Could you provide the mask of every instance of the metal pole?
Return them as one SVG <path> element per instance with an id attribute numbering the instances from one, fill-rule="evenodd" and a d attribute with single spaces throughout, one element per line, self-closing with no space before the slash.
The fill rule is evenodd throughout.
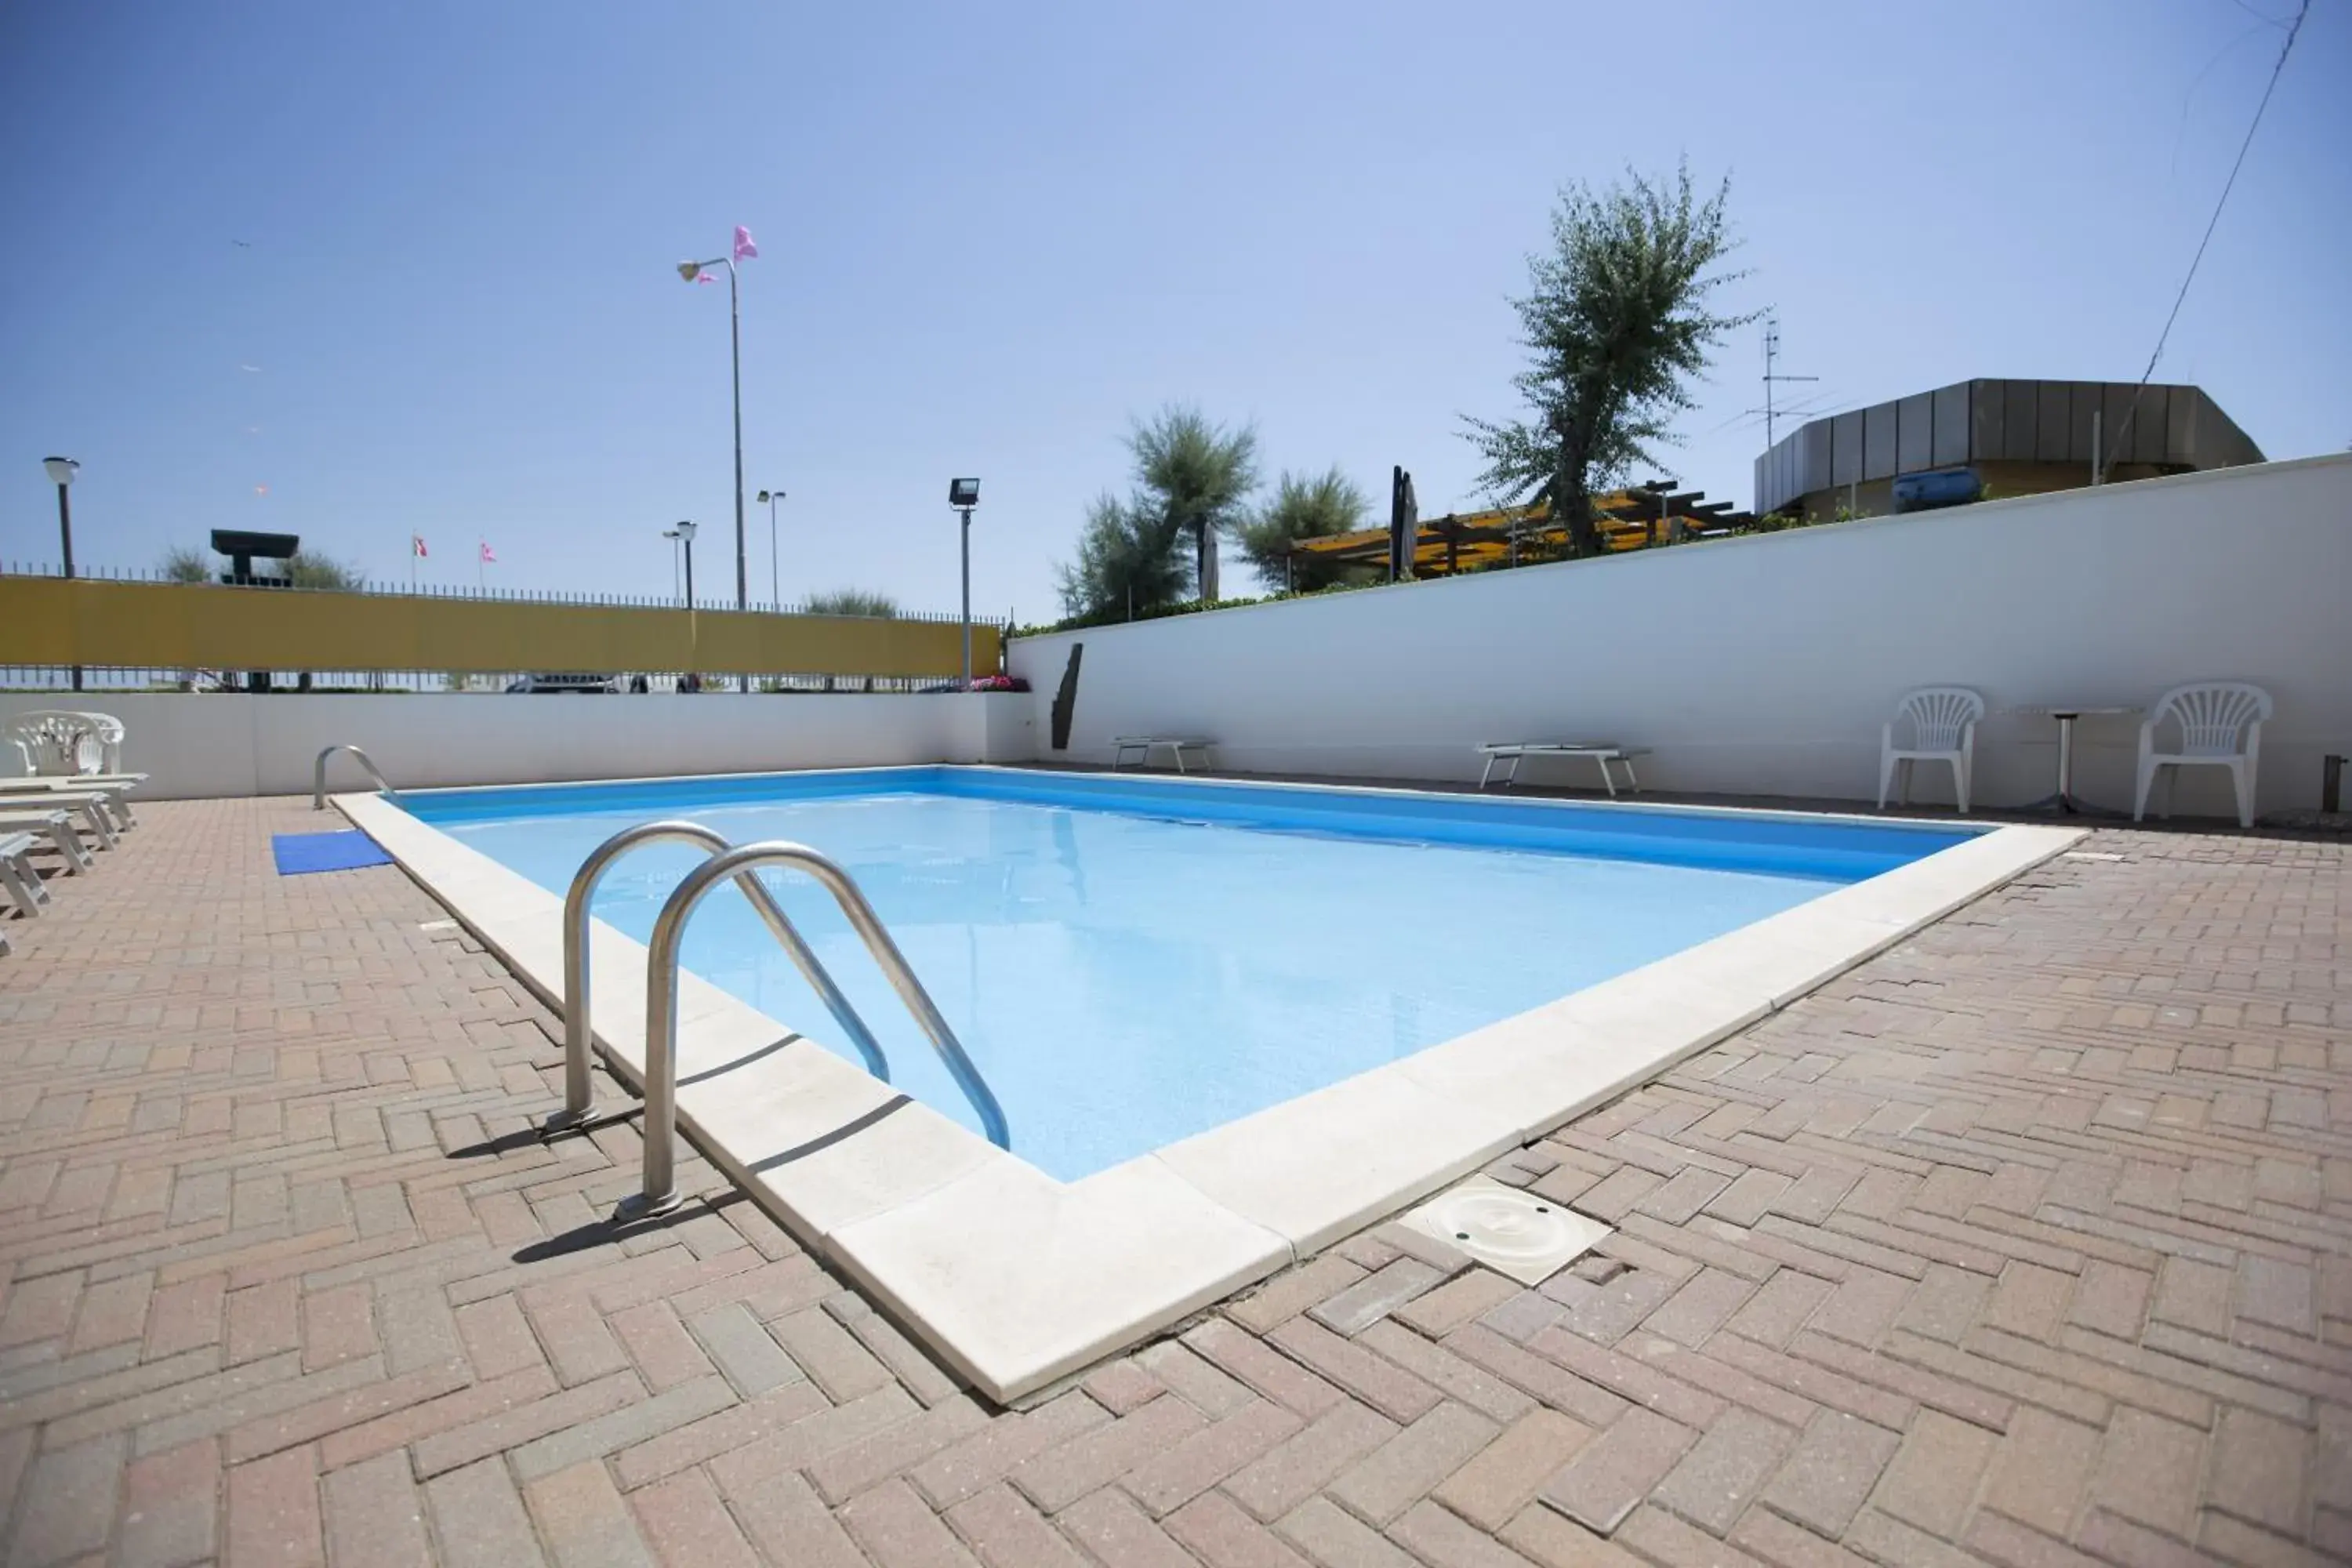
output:
<path id="1" fill-rule="evenodd" d="M 62 549 L 63 577 L 70 582 L 75 574 L 68 484 L 59 483 L 58 492 Z M 72 689 L 78 692 L 84 689 L 84 668 L 77 663 L 72 668 L 71 677 Z"/>
<path id="2" fill-rule="evenodd" d="M 961 642 L 962 689 L 969 692 L 972 685 L 970 593 L 970 560 L 969 530 L 972 508 L 961 509 Z"/>
<path id="3" fill-rule="evenodd" d="M 691 538 L 683 540 L 685 572 L 685 605 L 690 612 L 694 606 Z"/>
<path id="4" fill-rule="evenodd" d="M 748 585 L 742 463 L 740 332 L 740 306 L 737 266 L 731 255 L 729 259 L 730 300 L 730 336 L 733 395 L 735 539 L 736 546 L 737 605 L 739 611 L 748 610 Z M 748 671 L 740 677 L 740 689 L 747 693 L 751 689 L 751 677 Z"/>
<path id="5" fill-rule="evenodd" d="M 772 490 L 770 494 L 771 529 L 772 601 L 772 609 L 781 610 L 780 580 L 777 550 L 776 508 L 783 493 Z"/>

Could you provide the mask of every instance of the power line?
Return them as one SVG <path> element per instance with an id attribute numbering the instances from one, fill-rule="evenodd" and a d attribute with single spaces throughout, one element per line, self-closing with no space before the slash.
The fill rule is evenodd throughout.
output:
<path id="1" fill-rule="evenodd" d="M 2309 9 L 2310 0 L 2302 0 L 2245 136 L 2150 357 L 2116 434 L 2099 465 L 2098 479 L 2112 466 L 2111 452 L 2121 449 L 2144 393 L 2157 365 L 2223 211 Z"/>

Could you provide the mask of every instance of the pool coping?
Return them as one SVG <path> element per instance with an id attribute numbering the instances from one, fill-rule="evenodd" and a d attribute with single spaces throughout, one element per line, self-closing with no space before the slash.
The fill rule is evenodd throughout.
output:
<path id="1" fill-rule="evenodd" d="M 943 1359 L 999 1404 L 1015 1403 L 1474 1172 L 1493 1159 L 1654 1078 L 2073 845 L 2083 829 L 1934 821 L 1920 826 L 1986 826 L 1969 839 L 1573 994 L 1070 1183 L 1056 1181 L 692 973 L 680 975 L 678 1122 L 697 1146 L 798 1239 L 856 1279 Z M 562 1006 L 562 899 L 376 795 L 341 795 L 334 802 L 551 1007 Z M 646 948 L 600 920 L 592 921 L 593 1031 L 606 1063 L 627 1083 L 642 1083 Z M 1727 810 L 1723 813 L 1889 826 L 1906 819 Z M 1419 796 L 1427 793 L 1348 785 L 1349 793 Z M 1199 787 L 1265 786 L 1257 781 L 1202 779 Z M 1587 812 L 1612 806 L 1579 800 L 1549 803 Z M 1698 809 L 1627 802 L 1624 810 Z"/>

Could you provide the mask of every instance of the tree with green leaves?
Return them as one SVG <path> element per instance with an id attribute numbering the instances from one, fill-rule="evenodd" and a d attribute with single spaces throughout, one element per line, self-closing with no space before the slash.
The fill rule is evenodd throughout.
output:
<path id="1" fill-rule="evenodd" d="M 360 568 L 316 552 L 299 551 L 286 562 L 287 573 L 293 587 L 299 589 L 343 592 L 364 592 L 364 575 Z"/>
<path id="2" fill-rule="evenodd" d="M 1188 595 L 1210 600 L 1217 596 L 1217 546 L 1222 536 L 1238 531 L 1249 516 L 1247 500 L 1258 485 L 1255 431 L 1245 426 L 1234 430 L 1211 423 L 1197 408 L 1172 405 L 1134 426 L 1125 441 L 1134 463 L 1135 486 L 1125 502 L 1107 493 L 1091 505 L 1081 533 L 1077 559 L 1059 569 L 1061 596 L 1069 615 L 1111 616 L 1158 608 Z"/>
<path id="3" fill-rule="evenodd" d="M 1630 170 L 1626 182 L 1598 192 L 1580 183 L 1565 187 L 1552 216 L 1552 249 L 1530 258 L 1531 292 L 1512 301 L 1522 326 L 1530 363 L 1513 383 L 1533 413 L 1528 418 L 1498 424 L 1465 416 L 1466 436 L 1486 460 L 1481 483 L 1500 502 L 1548 501 L 1576 557 L 1602 552 L 1591 501 L 1594 490 L 1655 462 L 1654 448 L 1675 441 L 1668 429 L 1675 416 L 1695 405 L 1689 388 L 1724 333 L 1758 317 L 1718 314 L 1707 308 L 1710 294 L 1742 273 L 1717 270 L 1736 244 L 1726 216 L 1727 179 L 1705 201 L 1696 200 L 1686 163 L 1671 184 L 1656 185 Z"/>
<path id="4" fill-rule="evenodd" d="M 1335 466 L 1318 476 L 1282 472 L 1270 502 L 1239 531 L 1242 551 L 1265 585 L 1278 591 L 1309 591 L 1366 577 L 1368 569 L 1327 561 L 1312 555 L 1294 556 L 1291 550 L 1300 541 L 1348 533 L 1362 528 L 1370 505 L 1365 494 Z"/>
<path id="5" fill-rule="evenodd" d="M 161 581 L 173 584 L 206 584 L 215 581 L 217 570 L 212 552 L 194 547 L 175 546 L 168 550 L 159 564 L 157 573 Z"/>
<path id="6" fill-rule="evenodd" d="M 854 588 L 845 588 L 810 595 L 803 606 L 803 614 L 890 619 L 898 618 L 899 608 L 895 599 L 886 594 Z"/>

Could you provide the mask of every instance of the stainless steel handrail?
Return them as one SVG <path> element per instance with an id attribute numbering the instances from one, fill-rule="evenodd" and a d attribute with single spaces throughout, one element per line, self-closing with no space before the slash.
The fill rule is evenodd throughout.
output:
<path id="1" fill-rule="evenodd" d="M 549 1116 L 544 1125 L 551 1131 L 575 1126 L 588 1120 L 593 1111 L 591 998 L 589 926 L 593 891 L 611 864 L 632 847 L 653 842 L 688 842 L 701 846 L 713 857 L 730 848 L 730 841 L 711 828 L 689 821 L 667 820 L 633 826 L 609 837 L 584 859 L 569 886 L 563 910 L 564 1005 L 566 1068 L 564 1109 Z M 756 876 L 745 871 L 736 883 L 863 1057 L 870 1073 L 887 1082 L 889 1077 L 887 1060 L 873 1034 Z"/>
<path id="2" fill-rule="evenodd" d="M 747 845 L 718 854 L 688 875 L 667 900 L 656 920 L 649 946 L 645 1077 L 646 1113 L 642 1129 L 645 1150 L 642 1192 L 623 1205 L 625 1217 L 665 1212 L 680 1202 L 675 1183 L 677 984 L 680 949 L 687 925 L 702 899 L 720 882 L 768 866 L 782 866 L 811 876 L 831 892 L 979 1115 L 989 1142 L 1009 1150 L 1009 1131 L 997 1101 L 857 886 L 843 868 L 814 849 L 782 840 Z"/>
<path id="3" fill-rule="evenodd" d="M 314 768 L 314 810 L 323 810 L 325 806 L 326 769 L 329 759 L 338 752 L 348 752 L 353 755 L 382 791 L 396 801 L 400 796 L 365 752 L 356 745 L 341 744 L 327 746 L 319 752 Z"/>

